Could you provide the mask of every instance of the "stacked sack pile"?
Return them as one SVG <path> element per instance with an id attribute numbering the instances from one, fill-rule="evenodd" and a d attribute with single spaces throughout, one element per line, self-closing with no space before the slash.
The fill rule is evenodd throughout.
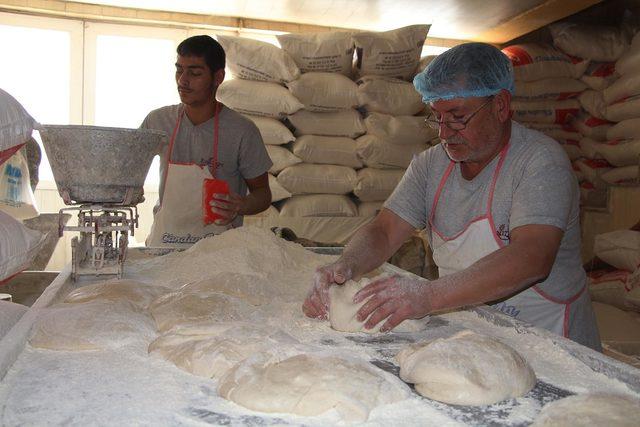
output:
<path id="1" fill-rule="evenodd" d="M 624 26 L 612 27 L 559 23 L 550 27 L 555 46 L 567 53 L 591 60 L 583 80 L 591 87 L 579 97 L 583 111 L 575 121 L 575 125 L 582 135 L 580 143 L 581 153 L 585 160 L 579 160 L 578 165 L 588 179 L 582 186 L 584 195 L 611 185 L 637 183 L 640 148 L 640 142 L 634 143 L 634 137 L 640 133 L 628 130 L 635 123 L 623 122 L 640 116 L 638 109 L 640 102 L 634 102 L 633 96 L 640 95 L 640 82 L 634 83 L 640 66 L 640 36 L 634 46 L 630 43 L 632 31 Z"/>
<path id="2" fill-rule="evenodd" d="M 419 66 L 420 55 L 429 27 L 423 24 L 386 32 L 340 32 L 313 34 L 289 34 L 277 36 L 282 49 L 264 42 L 234 37 L 217 37 L 227 53 L 227 63 L 235 79 L 223 83 L 218 90 L 217 99 L 233 109 L 249 116 L 258 126 L 274 164 L 269 178 L 274 200 L 280 208 L 279 215 L 289 217 L 329 217 L 372 216 L 395 188 L 414 154 L 424 151 L 437 135 L 424 125 L 424 117 L 414 116 L 425 109 L 411 82 Z M 357 60 L 354 68 L 354 50 Z"/>
<path id="3" fill-rule="evenodd" d="M 516 76 L 516 96 L 529 93 L 535 96 L 541 91 L 556 95 L 555 108 L 546 110 L 530 103 L 514 101 L 514 118 L 529 126 L 540 130 L 562 143 L 574 165 L 574 170 L 580 182 L 582 199 L 585 204 L 602 203 L 606 198 L 607 186 L 637 182 L 640 145 L 633 142 L 640 133 L 633 128 L 638 122 L 627 121 L 640 116 L 638 108 L 640 102 L 632 98 L 640 94 L 640 80 L 632 72 L 640 69 L 640 38 L 630 45 L 630 32 L 622 27 L 609 27 L 559 23 L 549 26 L 554 45 L 523 45 L 507 47 L 503 50 L 512 59 Z M 554 78 L 544 81 L 532 82 L 534 76 L 549 76 L 553 70 Z M 548 121 L 544 126 L 539 125 L 543 117 Z M 544 72 L 539 66 L 550 65 Z M 619 71 L 624 69 L 626 77 Z"/>

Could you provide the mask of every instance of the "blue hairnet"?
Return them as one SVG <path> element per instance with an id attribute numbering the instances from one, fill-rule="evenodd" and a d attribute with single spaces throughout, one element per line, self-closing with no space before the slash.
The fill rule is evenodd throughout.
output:
<path id="1" fill-rule="evenodd" d="M 456 98 L 481 97 L 493 95 L 504 89 L 514 94 L 514 86 L 513 67 L 508 57 L 495 47 L 484 43 L 466 43 L 454 47 L 439 55 L 421 72 L 415 76 L 413 83 L 425 103 Z"/>

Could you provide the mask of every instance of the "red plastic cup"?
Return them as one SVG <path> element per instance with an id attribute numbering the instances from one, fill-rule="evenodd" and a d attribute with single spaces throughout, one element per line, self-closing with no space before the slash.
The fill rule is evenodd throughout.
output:
<path id="1" fill-rule="evenodd" d="M 205 179 L 203 183 L 203 200 L 202 204 L 203 212 L 203 220 L 205 225 L 210 224 L 217 220 L 223 218 L 218 214 L 213 212 L 209 203 L 214 199 L 213 194 L 229 194 L 229 187 L 227 181 L 216 179 Z"/>

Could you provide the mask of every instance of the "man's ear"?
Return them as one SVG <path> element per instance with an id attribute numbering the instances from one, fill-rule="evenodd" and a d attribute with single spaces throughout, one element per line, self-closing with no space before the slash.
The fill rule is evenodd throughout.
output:
<path id="1" fill-rule="evenodd" d="M 224 80 L 225 76 L 225 69 L 223 68 L 214 72 L 213 77 L 214 83 L 216 87 L 220 85 Z"/>
<path id="2" fill-rule="evenodd" d="M 495 95 L 496 101 L 496 109 L 500 122 L 505 122 L 511 119 L 512 114 L 511 109 L 511 94 L 509 91 L 502 89 L 499 93 Z"/>

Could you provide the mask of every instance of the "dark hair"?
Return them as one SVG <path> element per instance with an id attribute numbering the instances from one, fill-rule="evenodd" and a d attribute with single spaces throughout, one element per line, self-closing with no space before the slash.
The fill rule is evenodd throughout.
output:
<path id="1" fill-rule="evenodd" d="M 183 56 L 192 56 L 203 57 L 207 65 L 210 69 L 212 73 L 225 68 L 225 51 L 219 43 L 211 37 L 207 35 L 197 35 L 186 39 L 179 44 L 177 48 L 178 55 Z"/>

